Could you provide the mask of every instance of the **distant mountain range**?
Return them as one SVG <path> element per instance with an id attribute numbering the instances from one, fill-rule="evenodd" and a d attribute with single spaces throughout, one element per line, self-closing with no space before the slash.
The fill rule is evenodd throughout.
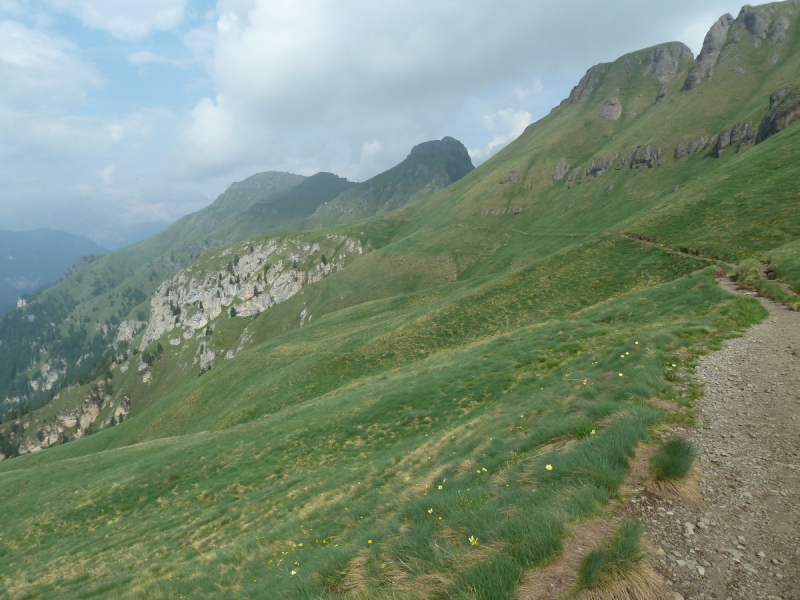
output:
<path id="1" fill-rule="evenodd" d="M 20 296 L 39 290 L 58 281 L 79 257 L 105 254 L 109 250 L 86 238 L 53 229 L 39 229 L 25 232 L 0 231 L 0 315 L 15 307 Z"/>

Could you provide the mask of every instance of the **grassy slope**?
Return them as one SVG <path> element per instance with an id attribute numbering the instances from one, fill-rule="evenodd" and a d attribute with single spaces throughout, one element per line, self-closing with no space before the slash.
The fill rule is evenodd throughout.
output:
<path id="1" fill-rule="evenodd" d="M 766 97 L 798 66 L 783 62 L 737 83 L 738 103 L 725 99 L 726 70 L 692 94 L 677 94 L 681 79 L 671 84 L 666 102 L 615 122 L 601 122 L 591 115 L 615 87 L 626 90 L 622 106 L 657 93 L 660 83 L 635 77 L 625 85 L 609 75 L 586 104 L 560 108 L 493 159 L 446 191 L 364 224 L 385 232 L 390 243 L 248 324 L 262 342 L 196 380 L 186 380 L 130 421 L 84 440 L 0 464 L 0 502 L 4 515 L 0 554 L 0 583 L 10 597 L 88 597 L 272 596 L 294 598 L 355 596 L 361 591 L 371 597 L 513 597 L 520 572 L 557 552 L 566 523 L 596 511 L 623 479 L 629 452 L 663 416 L 644 401 L 652 397 L 680 400 L 670 383 L 684 381 L 694 352 L 716 347 L 721 338 L 763 317 L 758 304 L 720 292 L 705 262 L 618 237 L 626 232 L 735 259 L 791 249 L 797 243 L 796 178 L 781 180 L 788 190 L 749 210 L 775 160 L 798 163 L 797 127 L 735 157 L 671 159 L 676 139 L 710 133 L 765 108 Z M 649 142 L 664 144 L 666 162 L 661 168 L 617 171 L 567 190 L 552 179 L 552 167 L 561 155 L 577 162 Z M 284 332 L 304 307 L 314 314 L 314 324 Z M 500 186 L 499 178 L 519 165 L 520 183 Z"/>
<path id="2" fill-rule="evenodd" d="M 227 240 L 244 239 L 275 229 L 291 230 L 296 229 L 299 222 L 313 214 L 316 209 L 324 203 L 333 200 L 343 193 L 352 188 L 355 184 L 330 173 L 319 173 L 308 178 L 300 184 L 274 197 L 267 203 L 259 203 L 240 213 L 235 220 L 222 229 Z"/>
<path id="3" fill-rule="evenodd" d="M 458 180 L 473 169 L 470 158 L 461 144 L 452 139 L 434 143 L 438 145 L 434 154 L 413 151 L 404 161 L 389 170 L 355 186 L 350 190 L 344 192 L 328 206 L 318 211 L 304 221 L 300 226 L 311 229 L 351 223 L 403 206 L 416 196 L 426 195 L 425 190 L 432 185 L 441 186 L 445 179 L 449 181 Z"/>

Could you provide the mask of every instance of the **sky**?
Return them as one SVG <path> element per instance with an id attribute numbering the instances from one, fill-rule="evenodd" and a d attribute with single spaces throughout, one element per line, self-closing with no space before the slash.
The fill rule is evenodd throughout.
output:
<path id="1" fill-rule="evenodd" d="M 415 144 L 449 135 L 464 142 L 477 166 L 558 105 L 589 67 L 662 42 L 681 40 L 697 55 L 709 26 L 724 13 L 737 14 L 741 4 L 727 0 L 619 0 L 599 6 L 595 0 L 336 0 L 0 0 L 0 229 L 57 228 L 101 240 L 121 228 L 152 221 L 171 221 L 208 204 L 231 183 L 257 172 L 276 170 L 308 175 L 325 170 L 361 182 L 401 162 Z"/>

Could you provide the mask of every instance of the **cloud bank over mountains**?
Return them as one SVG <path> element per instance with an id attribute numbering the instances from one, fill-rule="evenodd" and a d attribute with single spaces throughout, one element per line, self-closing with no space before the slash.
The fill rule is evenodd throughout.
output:
<path id="1" fill-rule="evenodd" d="M 43 213 L 29 206 L 52 206 L 51 215 L 70 214 L 87 205 L 132 222 L 173 218 L 201 206 L 233 180 L 263 169 L 287 170 L 308 174 L 324 169 L 361 181 L 401 161 L 416 143 L 450 134 L 467 144 L 476 164 L 488 158 L 564 97 L 588 67 L 638 48 L 678 38 L 697 51 L 709 26 L 722 13 L 739 9 L 735 2 L 676 0 L 670 7 L 625 0 L 601 10 L 590 0 L 547 1 L 510 0 L 495 5 L 475 0 L 340 1 L 304 0 L 0 0 L 0 75 L 6 83 L 0 90 L 0 175 L 8 185 L 0 193 L 0 219 L 10 226 L 36 226 Z"/>

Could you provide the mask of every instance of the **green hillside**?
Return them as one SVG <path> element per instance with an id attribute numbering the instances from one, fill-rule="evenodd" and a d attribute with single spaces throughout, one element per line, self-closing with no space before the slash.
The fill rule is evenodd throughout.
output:
<path id="1" fill-rule="evenodd" d="M 245 239 L 274 229 L 294 230 L 299 228 L 299 223 L 310 216 L 321 206 L 337 198 L 356 185 L 331 173 L 319 173 L 308 178 L 300 184 L 268 201 L 255 204 L 238 215 L 235 222 L 224 230 L 228 239 Z"/>
<path id="2" fill-rule="evenodd" d="M 332 202 L 321 204 L 305 222 L 302 228 L 314 228 L 355 222 L 377 214 L 395 210 L 414 200 L 431 195 L 459 180 L 475 169 L 465 146 L 453 138 L 446 137 L 441 140 L 426 142 L 415 147 L 406 159 L 395 167 L 345 191 Z"/>
<path id="3" fill-rule="evenodd" d="M 800 293 L 800 124 L 800 60 L 797 12 L 789 1 L 745 10 L 706 46 L 697 62 L 682 44 L 659 45 L 590 69 L 567 100 L 486 163 L 435 194 L 421 196 L 392 211 L 371 203 L 369 218 L 328 228 L 264 233 L 208 251 L 171 276 L 136 275 L 147 298 L 130 309 L 148 311 L 119 347 L 109 368 L 75 383 L 42 408 L 0 426 L 2 452 L 24 449 L 27 454 L 0 462 L 0 589 L 8 598 L 514 598 L 524 573 L 556 557 L 572 523 L 599 514 L 616 494 L 639 444 L 649 442 L 657 426 L 676 418 L 691 418 L 701 391 L 691 378 L 696 359 L 767 315 L 757 301 L 725 293 L 714 281 L 720 267 L 766 293 Z M 124 300 L 115 291 L 74 308 L 74 322 L 102 320 Z M 665 402 L 685 407 L 688 414 L 675 418 L 660 408 Z M 267 215 L 270 202 L 253 209 Z"/>

